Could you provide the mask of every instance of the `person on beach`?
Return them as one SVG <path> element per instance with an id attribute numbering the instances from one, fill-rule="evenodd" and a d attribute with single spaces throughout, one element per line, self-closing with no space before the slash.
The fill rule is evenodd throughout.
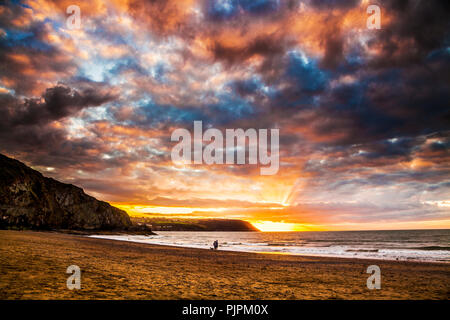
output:
<path id="1" fill-rule="evenodd" d="M 213 243 L 214 250 L 217 250 L 218 248 L 218 240 L 215 240 Z"/>

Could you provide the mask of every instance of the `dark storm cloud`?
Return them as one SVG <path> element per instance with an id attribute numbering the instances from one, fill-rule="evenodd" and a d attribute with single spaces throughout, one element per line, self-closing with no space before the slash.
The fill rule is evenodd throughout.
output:
<path id="1" fill-rule="evenodd" d="M 99 151 L 102 147 L 97 142 L 83 138 L 79 139 L 68 139 L 66 129 L 59 126 L 53 126 L 51 122 L 75 115 L 84 108 L 99 106 L 116 98 L 111 94 L 102 92 L 99 87 L 95 85 L 91 88 L 86 88 L 79 91 L 60 85 L 47 89 L 40 99 L 26 99 L 22 101 L 9 94 L 0 94 L 0 111 L 3 115 L 0 119 L 0 145 L 3 151 L 13 154 L 26 154 L 22 157 L 28 160 L 33 159 L 33 163 L 59 166 L 69 163 L 74 163 L 93 160 L 89 153 L 93 150 Z"/>
<path id="2" fill-rule="evenodd" d="M 297 125 L 308 125 L 311 130 L 320 136 L 335 136 L 329 143 L 347 145 L 397 137 L 419 135 L 442 131 L 450 128 L 450 83 L 445 80 L 450 66 L 448 56 L 433 64 L 425 62 L 423 66 L 392 70 L 388 69 L 372 74 L 368 73 L 357 82 L 349 84 L 341 84 L 326 90 L 315 100 L 303 90 L 301 95 L 302 85 L 297 86 L 297 90 L 284 90 L 278 97 L 279 101 L 278 105 L 286 106 L 299 104 Z M 320 77 L 304 70 L 300 70 L 301 78 L 305 78 L 311 89 L 317 89 L 322 87 L 314 85 Z M 308 80 L 308 75 L 312 76 L 313 80 Z M 298 96 L 293 100 L 296 92 Z M 304 118 L 302 114 L 309 115 Z"/>
<path id="3" fill-rule="evenodd" d="M 86 89 L 80 92 L 64 86 L 60 85 L 55 87 L 47 89 L 40 99 L 26 99 L 23 103 L 17 100 L 9 94 L 4 94 L 0 96 L 2 114 L 7 115 L 0 120 L 3 128 L 13 128 L 19 126 L 27 126 L 44 124 L 72 115 L 85 108 L 93 106 L 98 106 L 102 104 L 113 100 L 116 96 L 109 94 L 100 94 L 93 88 Z"/>
<path id="4" fill-rule="evenodd" d="M 35 165 L 52 166 L 62 168 L 72 165 L 91 164 L 97 162 L 89 152 L 97 151 L 102 147 L 98 143 L 85 139 L 76 139 L 68 140 L 66 131 L 62 129 L 57 129 L 49 127 L 19 127 L 14 130 L 14 136 L 9 135 L 4 132 L 0 133 L 0 145 L 3 153 L 6 153 L 32 163 Z"/>
<path id="5" fill-rule="evenodd" d="M 416 138 L 402 137 L 402 138 L 387 140 L 375 143 L 369 145 L 365 152 L 367 153 L 364 155 L 366 158 L 375 159 L 383 157 L 390 158 L 406 158 L 410 157 L 415 150 L 415 148 L 420 147 L 424 140 Z"/>
<path id="6" fill-rule="evenodd" d="M 334 33 L 326 35 L 325 42 L 325 55 L 321 61 L 321 65 L 325 68 L 330 69 L 335 69 L 344 59 L 344 40 L 342 36 L 338 32 L 334 32 Z"/>
<path id="7" fill-rule="evenodd" d="M 424 58 L 435 50 L 450 45 L 450 2 L 437 0 L 423 1 L 393 0 L 380 2 L 380 4 L 386 13 L 394 16 L 390 24 L 380 30 L 380 34 L 371 42 L 371 45 L 381 48 L 381 53 L 369 64 L 374 67 L 386 67 L 407 66 L 413 63 L 421 63 Z"/>
<path id="8" fill-rule="evenodd" d="M 253 79 L 242 80 L 238 80 L 232 83 L 231 86 L 236 93 L 243 97 L 256 94 L 257 92 L 261 90 L 261 83 L 257 80 L 259 79 L 251 78 Z"/>
<path id="9" fill-rule="evenodd" d="M 308 0 L 308 4 L 314 8 L 323 9 L 321 10 L 340 9 L 349 9 L 358 5 L 360 1 L 361 0 Z"/>

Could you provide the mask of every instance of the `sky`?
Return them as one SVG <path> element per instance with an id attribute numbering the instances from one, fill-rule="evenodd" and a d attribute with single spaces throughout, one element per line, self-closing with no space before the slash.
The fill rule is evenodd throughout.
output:
<path id="1" fill-rule="evenodd" d="M 448 1 L 270 0 L 112 0 L 10 1 L 0 3 L 0 152 L 24 162 L 47 176 L 82 187 L 89 194 L 113 204 L 133 215 L 228 218 L 245 219 L 263 230 L 341 230 L 450 228 L 450 5 Z M 280 166 L 277 174 L 262 176 L 258 165 L 175 165 L 171 160 L 171 133 L 178 128 L 192 129 L 196 119 L 208 128 L 279 129 Z M 374 4 L 381 8 L 381 29 L 367 29 L 367 7 Z M 68 28 L 66 8 L 77 4 L 81 11 L 80 28 Z"/>

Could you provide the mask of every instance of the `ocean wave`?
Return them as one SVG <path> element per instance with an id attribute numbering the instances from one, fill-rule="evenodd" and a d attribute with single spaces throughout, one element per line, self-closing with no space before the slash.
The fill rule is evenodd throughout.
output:
<path id="1" fill-rule="evenodd" d="M 446 251 L 450 251 L 450 247 L 444 246 L 426 246 L 424 247 L 416 247 L 411 249 L 414 249 L 419 250 L 432 251 L 439 250 Z"/>
<path id="2" fill-rule="evenodd" d="M 268 243 L 265 245 L 270 246 L 293 246 L 292 244 L 280 243 Z"/>
<path id="3" fill-rule="evenodd" d="M 347 249 L 346 252 L 379 252 L 379 249 Z"/>
<path id="4" fill-rule="evenodd" d="M 332 232 L 284 234 L 260 233 L 210 232 L 159 232 L 158 236 L 110 235 L 94 235 L 90 237 L 130 241 L 143 243 L 209 249 L 213 241 L 219 240 L 219 250 L 247 252 L 260 252 L 281 253 L 299 255 L 353 258 L 389 260 L 444 262 L 450 263 L 449 245 L 450 235 L 446 230 L 444 235 L 438 238 L 429 236 L 432 234 L 439 234 L 444 231 L 431 231 L 427 230 L 418 235 L 417 232 L 411 232 L 406 240 L 404 236 L 400 237 L 386 231 L 386 239 L 382 241 L 378 239 L 380 232 L 375 239 L 369 239 L 373 232 L 344 233 Z M 337 234 L 342 239 L 337 239 Z"/>

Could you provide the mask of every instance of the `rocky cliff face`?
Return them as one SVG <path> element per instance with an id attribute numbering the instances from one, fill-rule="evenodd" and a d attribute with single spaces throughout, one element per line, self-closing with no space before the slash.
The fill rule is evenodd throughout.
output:
<path id="1" fill-rule="evenodd" d="M 4 228 L 13 227 L 39 229 L 101 230 L 126 229 L 131 228 L 131 221 L 126 212 L 118 209 L 105 202 L 96 199 L 84 193 L 82 189 L 73 185 L 62 183 L 50 178 L 45 177 L 40 173 L 15 160 L 0 154 L 0 227 Z"/>

